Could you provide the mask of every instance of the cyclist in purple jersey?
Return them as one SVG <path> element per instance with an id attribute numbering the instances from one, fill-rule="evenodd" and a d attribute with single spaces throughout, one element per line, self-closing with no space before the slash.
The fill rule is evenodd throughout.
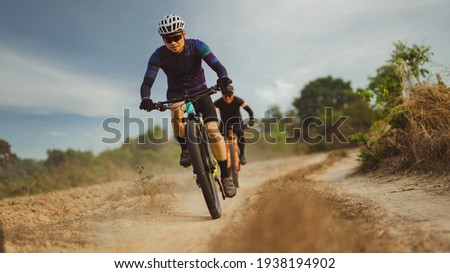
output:
<path id="1" fill-rule="evenodd" d="M 200 40 L 188 39 L 184 39 L 184 50 L 177 55 L 172 52 L 165 46 L 159 48 L 154 52 L 150 58 L 145 76 L 149 80 L 153 82 L 160 67 L 167 76 L 168 87 L 167 98 L 170 99 L 175 98 L 185 91 L 192 92 L 198 91 L 206 88 L 204 72 L 201 65 L 203 60 L 215 71 L 220 78 L 227 77 L 227 72 L 225 68 L 214 55 L 206 44 Z M 141 89 L 141 97 L 149 97 L 150 90 L 149 85 Z"/>
<path id="2" fill-rule="evenodd" d="M 211 69 L 215 71 L 218 77 L 217 83 L 223 90 L 227 90 L 228 85 L 232 83 L 225 68 L 211 51 L 207 44 L 199 40 L 193 39 L 186 39 L 186 33 L 184 29 L 185 23 L 179 16 L 171 14 L 164 17 L 159 23 L 158 30 L 164 42 L 164 46 L 157 48 L 150 58 L 140 91 L 141 97 L 140 109 L 150 111 L 155 108 L 151 99 L 151 89 L 160 68 L 166 73 L 168 87 L 166 95 L 167 99 L 181 98 L 185 91 L 191 94 L 207 89 L 204 72 L 202 66 L 202 61 L 206 62 Z M 218 127 L 218 118 L 210 95 L 201 96 L 195 105 L 196 110 L 202 113 L 211 144 L 213 154 L 218 162 L 220 168 L 222 181 L 226 196 L 231 198 L 236 195 L 236 189 L 230 177 L 227 169 L 226 146 Z M 175 136 L 181 147 L 180 165 L 187 167 L 191 165 L 191 161 L 188 148 L 186 143 L 184 126 L 182 118 L 186 110 L 184 102 L 170 104 L 170 107 L 173 127 Z"/>

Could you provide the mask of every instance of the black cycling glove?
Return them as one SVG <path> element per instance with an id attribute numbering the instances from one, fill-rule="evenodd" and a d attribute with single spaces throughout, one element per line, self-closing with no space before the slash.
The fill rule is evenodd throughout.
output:
<path id="1" fill-rule="evenodd" d="M 220 88 L 223 94 L 228 93 L 228 91 L 227 86 L 232 83 L 232 80 L 226 76 L 221 78 L 220 77 L 217 81 L 217 84 Z"/>
<path id="2" fill-rule="evenodd" d="M 140 104 L 139 109 L 143 110 L 150 111 L 154 109 L 155 109 L 153 102 L 150 98 L 146 98 L 142 99 L 142 100 Z"/>
<path id="3" fill-rule="evenodd" d="M 248 123 L 249 128 L 250 127 L 253 127 L 255 123 L 254 120 L 253 116 L 252 118 L 251 116 L 250 119 Z"/>

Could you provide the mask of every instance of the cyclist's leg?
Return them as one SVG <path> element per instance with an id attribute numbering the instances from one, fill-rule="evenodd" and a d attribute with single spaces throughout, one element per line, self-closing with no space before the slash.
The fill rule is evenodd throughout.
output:
<path id="1" fill-rule="evenodd" d="M 219 165 L 221 174 L 221 178 L 225 193 L 226 197 L 232 197 L 236 195 L 236 189 L 233 183 L 228 170 L 227 166 L 226 147 L 225 142 L 223 137 L 220 133 L 218 125 L 218 120 L 216 112 L 212 101 L 210 96 L 202 96 L 198 101 L 198 109 L 203 115 L 204 119 L 205 127 L 207 131 L 211 146 L 213 155 L 217 161 Z"/>
<path id="2" fill-rule="evenodd" d="M 236 136 L 239 148 L 240 154 L 243 155 L 245 154 L 245 143 L 244 132 L 242 129 L 241 125 L 240 124 L 233 127 L 233 130 Z"/>
<path id="3" fill-rule="evenodd" d="M 173 103 L 169 105 L 169 106 L 171 113 L 171 121 L 174 132 L 175 137 L 183 137 L 185 136 L 184 125 L 182 122 L 182 118 L 186 110 L 184 102 L 180 102 L 176 103 Z"/>
<path id="4" fill-rule="evenodd" d="M 208 121 L 205 125 L 206 130 L 207 130 L 212 150 L 212 152 L 217 161 L 220 161 L 225 160 L 226 162 L 226 148 L 223 136 L 220 132 L 218 125 L 218 123 L 213 121 Z"/>
<path id="5" fill-rule="evenodd" d="M 220 132 L 218 124 L 218 119 L 216 111 L 214 105 L 210 96 L 206 95 L 199 98 L 195 104 L 194 104 L 198 112 L 202 113 L 205 126 L 207 131 L 213 154 L 217 161 L 226 160 L 226 150 L 225 143 L 223 137 Z"/>
<path id="6" fill-rule="evenodd" d="M 227 165 L 226 148 L 224 139 L 220 133 L 216 122 L 212 121 L 205 123 L 206 130 L 207 130 L 211 145 L 213 154 L 217 161 L 220 168 L 221 175 L 221 179 L 224 190 L 227 197 L 234 197 L 236 194 L 236 187 L 231 179 L 229 171 Z"/>
<path id="7" fill-rule="evenodd" d="M 175 137 L 181 148 L 180 161 L 180 166 L 187 167 L 191 165 L 191 162 L 188 148 L 186 143 L 185 132 L 185 127 L 182 121 L 182 118 L 185 112 L 185 105 L 184 102 L 174 103 L 169 106 L 171 113 L 171 121 Z"/>
<path id="8" fill-rule="evenodd" d="M 232 128 L 236 136 L 237 141 L 239 149 L 240 155 L 240 160 L 242 165 L 245 165 L 247 162 L 245 155 L 245 143 L 244 132 L 242 129 L 241 124 L 238 124 Z"/>

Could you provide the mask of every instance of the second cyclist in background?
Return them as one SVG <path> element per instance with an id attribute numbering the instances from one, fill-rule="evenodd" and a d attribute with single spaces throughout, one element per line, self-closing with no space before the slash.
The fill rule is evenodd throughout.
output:
<path id="1" fill-rule="evenodd" d="M 219 109 L 221 121 L 220 129 L 222 134 L 227 138 L 227 129 L 231 127 L 237 138 L 240 154 L 240 161 L 242 165 L 247 163 L 245 156 L 245 143 L 244 132 L 243 130 L 244 126 L 242 116 L 240 112 L 241 107 L 248 112 L 249 118 L 248 126 L 251 127 L 254 125 L 254 118 L 252 110 L 243 99 L 234 95 L 234 87 L 230 84 L 226 93 L 222 92 L 222 97 L 214 102 L 215 107 Z"/>

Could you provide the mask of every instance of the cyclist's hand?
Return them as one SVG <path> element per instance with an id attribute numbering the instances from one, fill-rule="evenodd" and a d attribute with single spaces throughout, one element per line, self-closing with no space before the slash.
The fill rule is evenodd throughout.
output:
<path id="1" fill-rule="evenodd" d="M 253 127 L 255 123 L 254 124 L 254 120 L 255 119 L 251 118 L 248 123 L 247 126 L 251 128 L 252 127 Z"/>
<path id="2" fill-rule="evenodd" d="M 155 108 L 153 101 L 149 98 L 146 98 L 142 99 L 142 100 L 140 104 L 139 109 L 149 111 L 154 110 Z"/>
<path id="3" fill-rule="evenodd" d="M 226 76 L 221 78 L 220 77 L 217 81 L 217 84 L 220 88 L 222 91 L 222 92 L 226 92 L 227 90 L 227 86 L 232 83 L 232 80 Z"/>

